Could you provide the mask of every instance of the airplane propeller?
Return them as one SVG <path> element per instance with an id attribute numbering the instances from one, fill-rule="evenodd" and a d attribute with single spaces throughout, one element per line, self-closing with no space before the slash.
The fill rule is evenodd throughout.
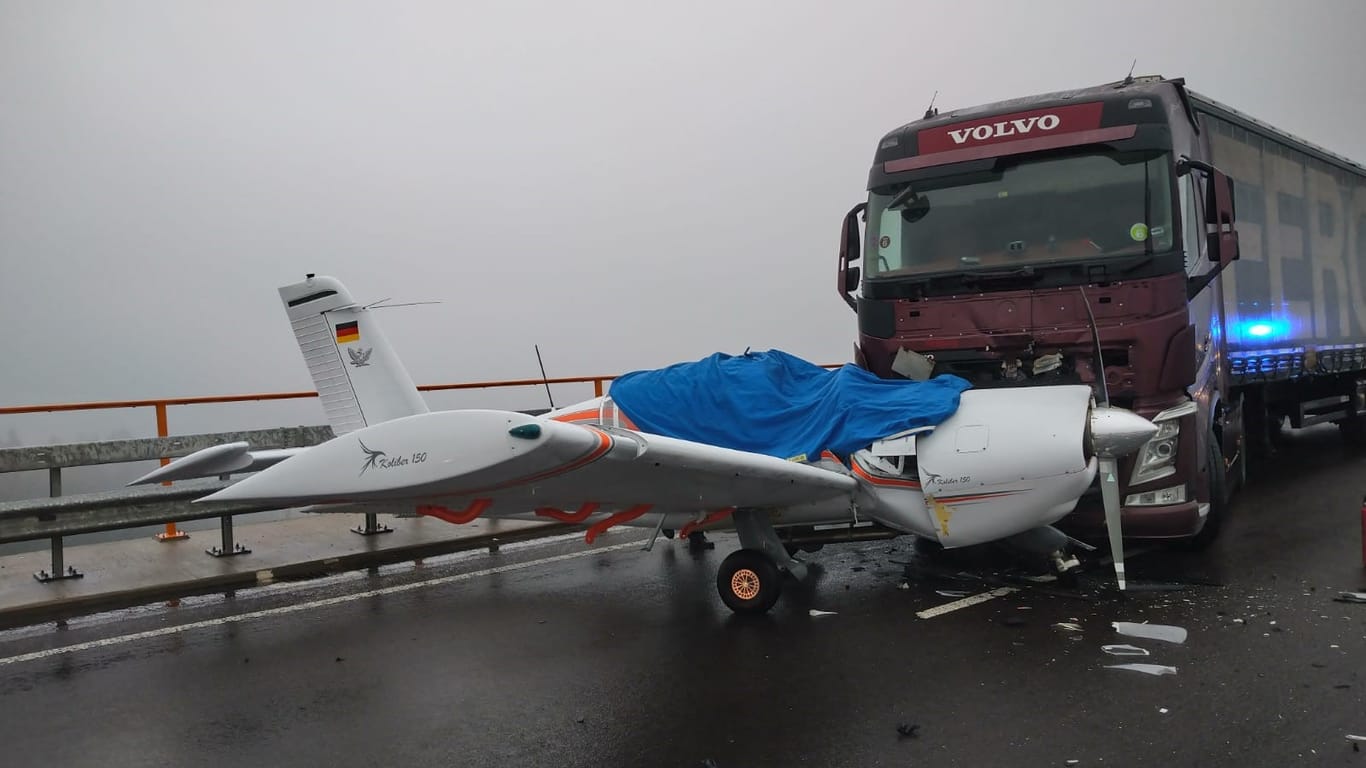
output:
<path id="1" fill-rule="evenodd" d="M 1098 399 L 1092 420 L 1105 520 L 1118 587 L 1121 592 L 1127 590 L 1126 582 L 1119 492 L 1117 475 L 1119 458 L 1140 449 L 1156 431 L 1155 425 L 1130 411 L 1110 407 L 1108 391 L 1097 325 L 1084 288 L 1079 288 L 1088 315 L 1094 348 L 1093 370 L 1098 387 Z"/>

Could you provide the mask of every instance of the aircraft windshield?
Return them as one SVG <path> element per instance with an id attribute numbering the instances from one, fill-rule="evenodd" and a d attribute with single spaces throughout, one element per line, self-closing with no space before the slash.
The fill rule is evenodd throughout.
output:
<path id="1" fill-rule="evenodd" d="M 1161 252 L 1174 244 L 1172 197 L 1168 155 L 1162 151 L 1110 152 L 1092 150 L 1083 154 L 1037 158 L 1002 158 L 989 170 L 923 180 L 875 191 L 870 195 L 865 258 L 868 279 L 983 269 L 1009 269 L 1038 263 Z"/>

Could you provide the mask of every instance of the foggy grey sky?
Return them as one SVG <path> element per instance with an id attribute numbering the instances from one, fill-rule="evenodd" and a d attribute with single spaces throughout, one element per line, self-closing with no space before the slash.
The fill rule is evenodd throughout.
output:
<path id="1" fill-rule="evenodd" d="M 726 352 L 777 347 L 821 363 L 850 359 L 855 318 L 834 293 L 839 219 L 861 197 L 876 141 L 885 131 L 919 116 L 936 88 L 941 109 L 1120 79 L 1137 57 L 1137 73 L 1186 77 L 1191 88 L 1355 159 L 1366 162 L 1366 52 L 1360 44 L 1366 13 L 1364 2 L 977 2 L 605 2 L 0 2 L 0 404 L 312 388 L 274 290 L 310 271 L 339 276 L 361 300 L 442 301 L 437 305 L 386 310 L 384 328 L 419 383 L 537 375 L 533 344 L 540 344 L 550 375 L 614 373 Z"/>

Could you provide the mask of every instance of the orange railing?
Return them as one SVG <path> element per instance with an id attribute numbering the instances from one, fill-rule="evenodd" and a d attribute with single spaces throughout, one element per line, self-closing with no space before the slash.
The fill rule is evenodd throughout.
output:
<path id="1" fill-rule="evenodd" d="M 37 413 L 136 408 L 154 408 L 158 437 L 169 437 L 167 408 L 177 406 L 283 400 L 317 397 L 316 391 L 285 392 L 129 400 L 98 401 L 17 406 L 0 406 L 0 416 Z M 594 397 L 603 396 L 606 384 L 617 376 L 583 376 L 542 379 L 517 379 L 429 385 L 422 385 L 417 388 L 424 392 L 518 387 L 537 387 L 547 385 L 593 383 Z M 166 532 L 157 535 L 160 540 L 182 539 L 188 535 L 177 530 L 176 523 L 166 523 Z M 843 364 L 825 364 L 824 368 L 837 368 Z M 169 459 L 162 458 L 162 465 L 169 463 Z"/>

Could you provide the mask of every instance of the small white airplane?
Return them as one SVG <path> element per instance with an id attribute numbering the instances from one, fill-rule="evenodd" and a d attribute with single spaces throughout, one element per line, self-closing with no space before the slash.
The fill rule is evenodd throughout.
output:
<path id="1" fill-rule="evenodd" d="M 803 579 L 806 567 L 792 553 L 815 539 L 780 535 L 827 525 L 928 538 L 949 549 L 1003 539 L 1029 540 L 1065 569 L 1068 538 L 1050 526 L 1070 512 L 1101 471 L 1113 475 L 1115 459 L 1138 450 L 1157 430 L 1152 423 L 1127 410 L 1096 405 L 1090 387 L 1077 385 L 962 391 L 956 410 L 937 424 L 885 435 L 842 459 L 829 451 L 795 460 L 641 431 L 610 394 L 540 415 L 485 409 L 431 411 L 387 342 L 370 309 L 357 303 L 339 280 L 310 274 L 305 281 L 278 289 L 335 438 L 313 447 L 254 451 L 244 442 L 215 446 L 175 460 L 129 484 L 254 473 L 198 501 L 256 501 L 308 507 L 309 511 L 371 511 L 408 516 L 427 515 L 460 525 L 478 518 L 548 519 L 587 524 L 587 542 L 618 524 L 681 532 L 734 529 L 743 547 L 723 559 L 717 578 L 718 592 L 730 610 L 762 614 L 778 600 L 785 574 Z M 1120 587 L 1124 585 L 1115 490 L 1102 481 L 1107 510 L 1112 507 L 1111 540 Z"/>

